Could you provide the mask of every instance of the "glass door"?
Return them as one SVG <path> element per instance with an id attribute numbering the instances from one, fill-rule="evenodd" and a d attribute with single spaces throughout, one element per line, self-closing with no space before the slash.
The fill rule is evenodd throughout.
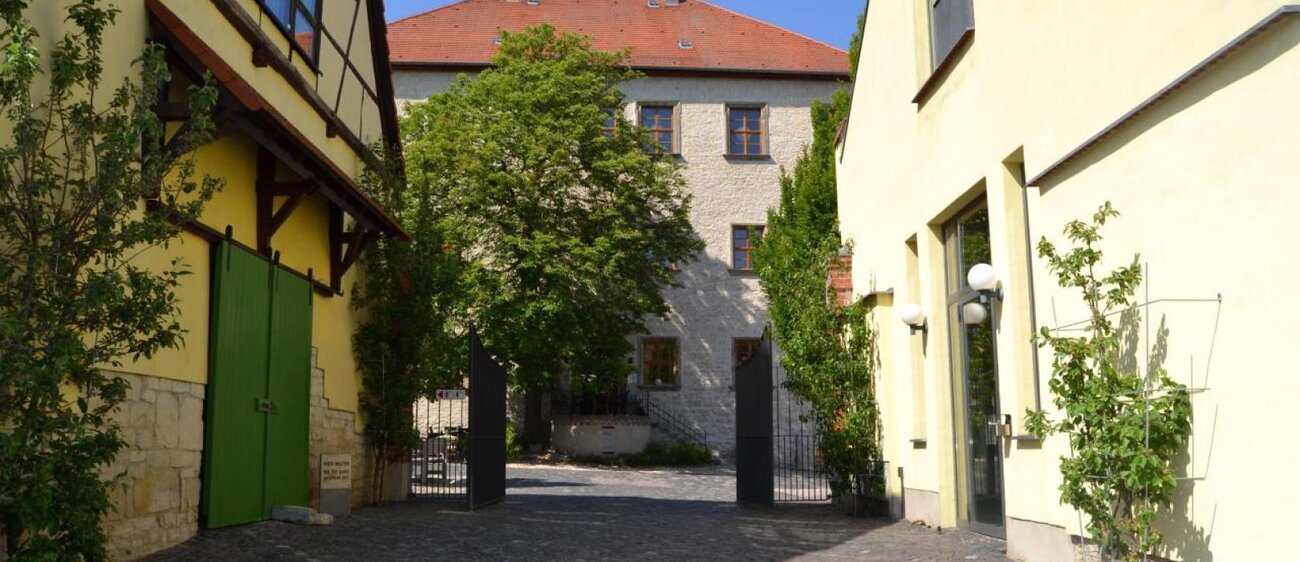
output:
<path id="1" fill-rule="evenodd" d="M 958 494 L 966 508 L 966 518 L 970 529 L 987 535 L 1005 537 L 1002 451 L 1003 439 L 999 431 L 1002 424 L 999 401 L 992 301 L 984 302 L 979 293 L 968 286 L 965 276 L 971 267 L 980 263 L 991 263 L 988 208 L 983 199 L 954 219 L 945 229 L 949 295 L 947 300 L 954 382 L 954 418 L 957 423 Z"/>

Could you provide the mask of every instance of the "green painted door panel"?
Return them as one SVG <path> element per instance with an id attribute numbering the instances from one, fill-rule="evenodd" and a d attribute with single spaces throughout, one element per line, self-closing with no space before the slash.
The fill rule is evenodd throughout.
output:
<path id="1" fill-rule="evenodd" d="M 267 510 L 277 505 L 307 505 L 309 493 L 308 458 L 311 376 L 312 290 L 307 280 L 278 268 L 271 298 L 269 373 L 268 396 L 276 406 L 270 417 L 267 436 L 266 501 Z"/>
<path id="2" fill-rule="evenodd" d="M 219 243 L 214 251 L 209 380 L 207 394 L 206 444 L 204 453 L 203 518 L 207 527 L 219 527 L 261 520 L 265 517 L 264 492 L 267 415 L 258 409 L 258 404 L 266 395 L 268 349 L 265 341 L 270 320 L 270 264 L 255 255 L 226 243 Z"/>

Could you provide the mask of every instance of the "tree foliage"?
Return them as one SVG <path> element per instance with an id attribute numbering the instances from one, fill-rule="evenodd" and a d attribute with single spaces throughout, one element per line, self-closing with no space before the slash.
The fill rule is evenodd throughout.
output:
<path id="1" fill-rule="evenodd" d="M 768 212 L 767 228 L 754 253 L 754 261 L 769 308 L 789 391 L 814 407 L 823 462 L 831 475 L 837 492 L 845 491 L 859 475 L 874 475 L 878 471 L 880 423 L 873 376 L 878 372 L 877 331 L 869 321 L 870 309 L 863 301 L 842 307 L 828 283 L 831 267 L 837 267 L 842 242 L 838 230 L 834 144 L 837 128 L 848 113 L 848 92 L 839 90 L 830 106 L 815 101 L 812 108 L 814 143 L 804 149 L 792 173 L 781 175 L 781 207 Z"/>
<path id="2" fill-rule="evenodd" d="M 504 34 L 492 67 L 473 79 L 462 76 L 445 92 L 407 108 L 403 129 L 408 184 L 427 198 L 428 214 L 436 219 L 463 262 L 458 277 L 462 318 L 479 326 L 486 344 L 506 364 L 519 388 L 548 389 L 565 373 L 576 374 L 575 381 L 606 385 L 627 376 L 626 355 L 633 350 L 625 337 L 644 330 L 644 317 L 668 313 L 661 291 L 677 283 L 670 264 L 688 264 L 702 248 L 688 220 L 689 199 L 676 161 L 647 151 L 649 136 L 621 115 L 626 101 L 618 86 L 639 76 L 625 65 L 629 54 L 592 51 L 589 38 L 543 26 Z M 612 135 L 603 135 L 602 126 L 613 113 L 617 125 Z"/>
<path id="3" fill-rule="evenodd" d="M 114 23 L 118 11 L 95 0 L 79 0 L 68 5 L 65 19 L 72 31 L 54 39 L 51 52 L 40 52 L 37 31 L 24 16 L 27 1 L 0 0 L 0 111 L 5 134 L 0 143 L 0 353 L 0 526 L 5 527 L 8 553 L 15 560 L 98 560 L 106 557 L 100 521 L 110 507 L 108 496 L 118 477 L 100 474 L 125 444 L 112 415 L 128 390 L 125 380 L 102 371 L 182 343 L 176 288 L 187 271 L 179 260 L 160 270 L 139 266 L 134 258 L 153 247 L 164 246 L 178 235 L 178 223 L 195 218 L 221 185 L 211 178 L 196 179 L 190 154 L 211 136 L 215 89 L 209 85 L 189 88 L 192 126 L 165 151 L 163 126 L 152 110 L 159 91 L 171 78 L 160 47 L 148 46 L 134 64 L 140 73 L 111 90 L 103 82 L 103 32 Z M 148 199 L 156 211 L 144 211 Z"/>
<path id="4" fill-rule="evenodd" d="M 850 63 L 850 81 L 855 81 L 865 32 L 865 26 L 869 11 L 869 1 L 864 4 L 862 13 L 859 16 L 857 22 L 857 31 L 853 37 L 851 37 L 848 51 Z"/>
<path id="5" fill-rule="evenodd" d="M 1069 338 L 1044 327 L 1035 338 L 1040 346 L 1054 350 L 1053 375 L 1048 384 L 1061 417 L 1053 421 L 1042 411 L 1028 411 L 1027 426 L 1035 435 L 1067 434 L 1073 455 L 1061 458 L 1061 500 L 1087 514 L 1089 532 L 1114 559 L 1136 562 L 1162 545 L 1162 534 L 1152 526 L 1161 508 L 1170 506 L 1176 486 L 1175 461 L 1185 449 L 1191 430 L 1191 406 L 1186 387 L 1171 380 L 1165 370 L 1153 365 L 1145 376 L 1125 366 L 1123 332 L 1112 320 L 1113 313 L 1133 309 L 1135 291 L 1142 281 L 1142 270 L 1135 264 L 1104 273 L 1096 271 L 1102 260 L 1100 229 L 1119 213 L 1107 202 L 1093 216 L 1091 222 L 1071 221 L 1063 231 L 1074 247 L 1062 252 L 1045 238 L 1038 244 L 1038 254 L 1045 259 L 1062 287 L 1079 290 L 1089 312 L 1085 336 Z"/>
<path id="6" fill-rule="evenodd" d="M 437 194 L 428 193 L 429 184 L 402 182 L 397 154 L 389 154 L 363 175 L 362 182 L 368 193 L 398 221 L 413 240 L 382 237 L 361 256 L 362 274 L 353 291 L 353 306 L 366 313 L 354 336 L 354 347 L 362 377 L 361 410 L 366 420 L 367 441 L 375 451 L 374 494 L 382 490 L 382 475 L 393 450 L 405 454 L 416 439 L 411 405 L 422 396 L 430 396 L 439 388 L 458 388 L 466 374 L 467 354 L 462 338 L 464 326 L 455 312 L 460 295 L 457 281 L 461 268 L 460 258 L 448 244 L 441 224 L 431 210 Z M 373 148 L 377 155 L 387 154 L 383 146 Z"/>

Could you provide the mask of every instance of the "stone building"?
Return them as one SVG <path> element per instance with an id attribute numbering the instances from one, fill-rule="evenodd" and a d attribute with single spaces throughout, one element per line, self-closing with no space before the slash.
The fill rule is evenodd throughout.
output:
<path id="1" fill-rule="evenodd" d="M 664 149 L 682 161 L 693 203 L 691 220 L 707 247 L 700 260 L 680 270 L 681 288 L 666 292 L 673 311 L 665 321 L 652 320 L 649 334 L 634 336 L 637 352 L 628 360 L 638 368 L 629 386 L 706 434 L 710 448 L 728 454 L 734 447 L 734 392 L 732 374 L 737 356 L 747 353 L 768 322 L 764 301 L 747 254 L 751 237 L 761 231 L 768 209 L 778 205 L 780 168 L 791 168 L 803 147 L 813 140 L 809 107 L 813 100 L 828 100 L 848 77 L 848 60 L 845 51 L 698 0 L 659 1 L 631 0 L 466 0 L 389 23 L 396 96 L 401 103 L 423 100 L 447 88 L 459 73 L 475 73 L 488 67 L 500 32 L 543 23 L 592 36 L 595 48 L 611 51 L 631 47 L 631 65 L 646 77 L 624 85 L 626 118 L 655 132 Z"/>
<path id="2" fill-rule="evenodd" d="M 861 296 L 870 280 L 883 290 L 877 297 L 883 365 L 879 384 L 886 459 L 899 476 L 892 493 L 905 507 L 907 519 L 1005 537 L 1008 557 L 1025 562 L 1074 562 L 1088 536 L 1086 516 L 1061 502 L 1061 459 L 1075 454 L 1066 435 L 1032 435 L 1025 412 L 1042 409 L 1054 420 L 1063 417 L 1054 402 L 1052 349 L 1037 349 L 1030 337 L 1044 327 L 1059 336 L 1081 336 L 1091 315 L 1079 290 L 1063 287 L 1035 246 L 1045 237 L 1063 251 L 1075 247 L 1062 232 L 1071 221 L 1087 221 L 1106 202 L 1122 213 L 1102 228 L 1100 275 L 1135 263 L 1144 273 L 1133 306 L 1108 310 L 1124 342 L 1113 354 L 1118 368 L 1151 386 L 1135 391 L 1167 396 L 1154 382 L 1162 371 L 1189 390 L 1192 435 L 1175 461 L 1176 491 L 1155 522 L 1166 544 L 1151 560 L 1254 561 L 1295 559 L 1290 510 L 1298 498 L 1293 469 L 1300 456 L 1287 442 L 1296 418 L 1288 400 L 1300 387 L 1286 353 L 1300 333 L 1289 321 L 1300 309 L 1287 295 L 1296 276 L 1294 214 L 1300 203 L 1294 184 L 1300 169 L 1300 107 L 1291 101 L 1300 76 L 1300 6 L 1275 0 L 1153 2 L 1044 0 L 1035 2 L 872 0 L 868 14 L 850 119 L 837 164 L 841 232 L 854 243 L 853 283 Z M 1086 477 L 1098 481 L 1133 470 L 1116 463 Z"/>
<path id="3" fill-rule="evenodd" d="M 149 41 L 165 46 L 174 82 L 156 111 L 173 128 L 187 120 L 185 88 L 210 72 L 221 95 L 213 118 L 220 128 L 212 141 L 193 154 L 197 172 L 223 179 L 225 187 L 171 245 L 144 253 L 134 262 L 145 267 L 166 267 L 176 258 L 191 272 L 176 288 L 184 345 L 114 369 L 131 386 L 117 416 L 128 446 L 104 473 L 125 475 L 105 524 L 111 558 L 123 560 L 144 556 L 192 537 L 200 527 L 220 527 L 267 519 L 273 505 L 319 506 L 324 493 L 346 504 L 366 504 L 366 453 L 358 411 L 361 379 L 351 345 L 358 320 L 349 290 L 357 280 L 353 265 L 365 244 L 379 236 L 406 236 L 394 220 L 362 191 L 359 178 L 371 160 L 370 143 L 397 143 L 397 122 L 388 65 L 382 0 L 347 2 L 228 0 L 113 0 L 120 13 L 104 34 L 104 85 L 111 89 L 139 73 L 131 64 Z M 64 2 L 32 2 L 25 15 L 39 28 L 43 50 L 72 28 Z M 332 489 L 322 492 L 319 459 L 326 453 L 351 458 L 351 483 L 344 472 Z M 352 38 L 345 47 L 331 38 Z"/>

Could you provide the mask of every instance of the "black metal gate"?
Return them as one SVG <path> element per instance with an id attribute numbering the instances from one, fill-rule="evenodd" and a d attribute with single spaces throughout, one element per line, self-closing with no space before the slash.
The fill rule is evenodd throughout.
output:
<path id="1" fill-rule="evenodd" d="M 470 433 L 467 392 L 463 389 L 445 389 L 437 391 L 433 399 L 422 398 L 414 405 L 414 419 L 421 438 L 411 457 L 408 496 L 412 499 L 423 499 L 465 501 L 468 496 L 468 453 Z"/>
<path id="2" fill-rule="evenodd" d="M 774 458 L 773 425 L 773 376 L 771 343 L 769 338 L 763 337 L 758 349 L 744 362 L 736 366 L 734 374 L 734 385 L 736 393 L 736 495 L 738 503 L 750 505 L 772 505 L 774 499 L 773 462 Z"/>
<path id="3" fill-rule="evenodd" d="M 474 509 L 503 501 L 506 493 L 506 370 L 494 360 L 482 344 L 475 329 L 470 330 L 470 367 L 469 418 L 471 430 L 469 437 L 469 469 L 468 496 L 469 508 Z"/>
<path id="4" fill-rule="evenodd" d="M 825 502 L 830 500 L 832 496 L 830 481 L 823 469 L 818 438 L 815 430 L 816 412 L 809 406 L 786 392 L 777 392 L 773 402 L 775 433 L 774 443 L 775 467 L 774 476 L 775 502 L 793 503 Z"/>
<path id="5" fill-rule="evenodd" d="M 421 437 L 419 445 L 412 451 L 408 498 L 464 502 L 472 509 L 502 501 L 505 495 L 506 447 L 506 371 L 486 352 L 475 330 L 471 329 L 469 340 L 469 388 L 438 389 L 432 398 L 422 398 L 414 406 L 415 423 Z"/>
<path id="6" fill-rule="evenodd" d="M 774 386 L 772 342 L 765 336 L 755 353 L 735 369 L 736 409 L 736 425 L 737 501 L 742 504 L 771 506 L 775 503 L 828 502 L 831 498 L 830 481 L 823 469 L 815 428 L 816 412 L 810 407 Z"/>

